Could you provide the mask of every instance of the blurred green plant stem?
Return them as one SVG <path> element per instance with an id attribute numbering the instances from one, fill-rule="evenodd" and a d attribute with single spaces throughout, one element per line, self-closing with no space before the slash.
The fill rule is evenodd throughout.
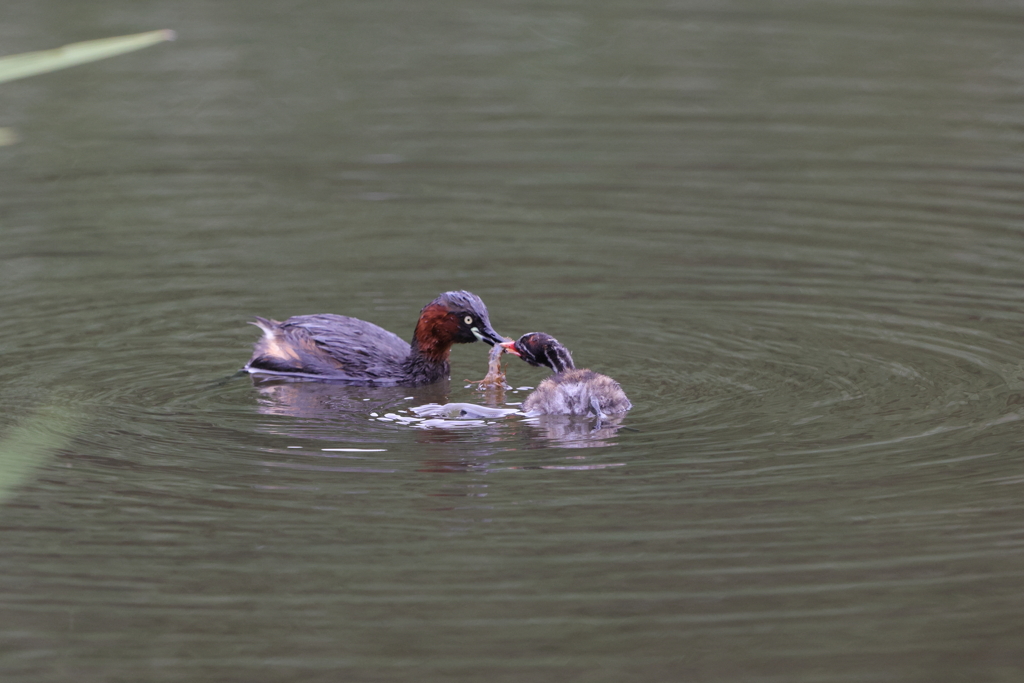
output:
<path id="1" fill-rule="evenodd" d="M 165 29 L 136 34 L 87 41 L 70 44 L 54 49 L 18 54 L 0 58 L 0 83 L 71 67 L 137 50 L 159 43 L 176 39 L 174 31 Z"/>
<path id="2" fill-rule="evenodd" d="M 73 434 L 81 428 L 82 420 L 78 412 L 66 406 L 56 403 L 38 409 L 35 413 L 23 419 L 0 437 L 0 504 L 30 478 L 35 470 L 42 465 L 60 449 L 70 443 Z"/>
<path id="3" fill-rule="evenodd" d="M 59 48 L 0 57 L 0 83 L 58 70 L 134 51 L 162 42 L 175 40 L 175 32 L 168 29 L 87 41 L 69 44 Z M 11 128 L 0 128 L 0 146 L 12 144 L 18 140 L 17 135 Z"/>

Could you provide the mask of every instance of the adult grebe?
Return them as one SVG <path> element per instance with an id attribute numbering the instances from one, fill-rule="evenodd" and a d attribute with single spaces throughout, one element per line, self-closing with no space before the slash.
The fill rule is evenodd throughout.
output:
<path id="1" fill-rule="evenodd" d="M 411 344 L 374 324 L 350 317 L 331 314 L 295 316 L 283 322 L 257 317 L 253 324 L 263 330 L 264 336 L 256 343 L 252 357 L 243 369 L 252 374 L 293 377 L 302 379 L 344 381 L 361 384 L 413 386 L 432 383 L 449 377 L 449 355 L 452 344 L 482 341 L 492 346 L 505 340 L 491 328 L 486 307 L 479 297 L 467 291 L 444 292 L 423 308 L 416 326 Z"/>
<path id="2" fill-rule="evenodd" d="M 628 411 L 632 405 L 618 383 L 609 377 L 586 369 L 576 369 L 569 350 L 552 337 L 542 332 L 526 333 L 516 341 L 500 343 L 503 348 L 534 366 L 547 366 L 556 373 L 543 380 L 524 402 L 522 408 L 524 412 L 537 415 L 550 414 L 583 416 L 593 414 L 599 418 Z"/>

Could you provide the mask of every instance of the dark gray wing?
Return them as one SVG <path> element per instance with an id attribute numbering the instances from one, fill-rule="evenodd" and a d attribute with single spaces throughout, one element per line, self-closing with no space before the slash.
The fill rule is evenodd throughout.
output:
<path id="1" fill-rule="evenodd" d="M 309 364 L 324 374 L 339 374 L 357 379 L 392 378 L 401 371 L 402 363 L 410 352 L 410 345 L 396 335 L 376 325 L 359 319 L 333 314 L 319 314 L 291 317 L 280 326 L 287 336 L 303 336 L 312 341 L 318 351 L 326 356 L 316 359 L 309 358 Z"/>

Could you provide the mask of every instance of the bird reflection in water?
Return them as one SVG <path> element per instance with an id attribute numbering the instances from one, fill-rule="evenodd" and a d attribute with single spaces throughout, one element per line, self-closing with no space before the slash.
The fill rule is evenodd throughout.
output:
<path id="1" fill-rule="evenodd" d="M 424 402 L 444 402 L 447 398 L 449 389 L 446 382 L 419 387 L 371 387 L 325 382 L 291 381 L 276 379 L 263 379 L 253 376 L 253 384 L 257 392 L 258 409 L 261 414 L 288 416 L 306 419 L 319 419 L 335 422 L 345 420 L 362 424 L 381 406 L 415 405 Z"/>
<path id="2" fill-rule="evenodd" d="M 447 382 L 420 387 L 369 387 L 319 382 L 297 382 L 254 378 L 258 411 L 263 415 L 299 418 L 302 422 L 284 430 L 297 437 L 337 438 L 343 429 L 346 438 L 355 442 L 373 443 L 381 441 L 381 428 L 388 424 L 416 431 L 415 442 L 433 444 L 474 442 L 475 455 L 488 457 L 499 451 L 511 449 L 522 450 L 555 446 L 571 448 L 589 448 L 611 446 L 623 420 L 623 415 L 604 416 L 602 420 L 560 415 L 523 416 L 519 405 L 506 404 L 506 387 L 491 385 L 478 389 L 478 403 L 448 403 L 450 389 Z M 430 468 L 439 471 L 478 471 L 480 463 L 460 461 L 454 464 L 440 457 Z M 272 430 L 281 434 L 283 425 L 277 423 Z"/>
<path id="3" fill-rule="evenodd" d="M 541 438 L 565 448 L 591 448 L 612 446 L 616 444 L 613 439 L 621 428 L 624 415 L 606 416 L 596 423 L 594 419 L 560 415 L 543 415 L 523 421 L 535 430 Z"/>

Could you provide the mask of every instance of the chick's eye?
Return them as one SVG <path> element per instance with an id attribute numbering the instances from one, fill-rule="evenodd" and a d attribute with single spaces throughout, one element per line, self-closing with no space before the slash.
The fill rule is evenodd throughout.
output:
<path id="1" fill-rule="evenodd" d="M 471 316 L 466 315 L 464 319 L 465 324 L 470 325 L 472 324 L 473 320 L 472 316 Z"/>

